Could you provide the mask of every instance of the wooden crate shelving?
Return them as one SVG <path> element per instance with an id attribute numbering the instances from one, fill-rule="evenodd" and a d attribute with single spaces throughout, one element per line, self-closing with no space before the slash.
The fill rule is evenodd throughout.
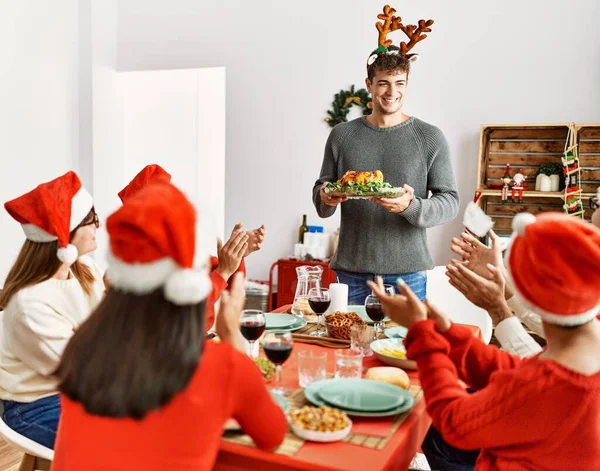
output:
<path id="1" fill-rule="evenodd" d="M 493 217 L 496 232 L 506 235 L 511 233 L 512 219 L 516 213 L 527 211 L 536 214 L 549 211 L 563 211 L 563 192 L 534 192 L 537 172 L 540 165 L 552 162 L 561 163 L 569 128 L 569 124 L 541 124 L 539 125 L 482 125 L 480 135 L 480 149 L 477 188 L 482 194 L 479 203 L 487 214 Z M 591 196 L 595 196 L 597 187 L 600 186 L 600 124 L 584 124 L 575 126 L 576 141 L 578 145 L 581 173 L 582 198 L 586 209 L 584 217 L 589 220 L 592 212 L 589 208 L 588 201 Z M 501 200 L 502 179 L 506 164 L 510 164 L 513 176 L 520 168 L 528 179 L 524 182 L 528 190 L 523 193 L 523 203 L 512 203 L 509 191 L 509 201 L 503 204 Z"/>

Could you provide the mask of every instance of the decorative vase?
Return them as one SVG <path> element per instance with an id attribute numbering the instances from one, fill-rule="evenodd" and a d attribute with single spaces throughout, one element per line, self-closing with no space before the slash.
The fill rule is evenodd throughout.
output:
<path id="1" fill-rule="evenodd" d="M 540 190 L 541 186 L 541 182 L 544 176 L 544 174 L 539 174 L 536 179 L 535 187 L 535 191 L 542 191 Z"/>
<path id="2" fill-rule="evenodd" d="M 555 174 L 551 175 L 550 174 L 551 187 L 550 191 L 554 192 L 558 192 L 559 191 L 560 183 L 560 176 Z"/>
<path id="3" fill-rule="evenodd" d="M 540 180 L 540 187 L 539 191 L 544 192 L 550 192 L 551 190 L 551 180 L 549 176 L 543 174 L 539 176 L 543 177 Z M 536 178 L 536 182 L 537 184 L 537 180 Z"/>

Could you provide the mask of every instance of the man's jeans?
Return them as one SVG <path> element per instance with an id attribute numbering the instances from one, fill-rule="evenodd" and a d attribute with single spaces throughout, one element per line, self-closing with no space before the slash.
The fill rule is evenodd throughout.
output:
<path id="1" fill-rule="evenodd" d="M 384 284 L 388 284 L 392 285 L 398 294 L 398 290 L 396 284 L 397 277 L 401 277 L 416 295 L 419 299 L 424 300 L 426 295 L 427 283 L 427 276 L 426 271 L 410 273 L 399 275 L 385 275 L 369 274 L 339 271 L 336 270 L 336 274 L 340 283 L 348 284 L 349 290 L 349 299 L 348 301 L 350 305 L 363 305 L 367 296 L 371 294 L 371 290 L 367 284 L 367 280 L 375 281 L 376 276 L 382 276 Z"/>

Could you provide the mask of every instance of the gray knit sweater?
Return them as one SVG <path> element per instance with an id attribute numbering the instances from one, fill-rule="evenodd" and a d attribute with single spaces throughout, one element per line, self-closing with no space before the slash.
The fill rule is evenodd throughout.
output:
<path id="1" fill-rule="evenodd" d="M 337 181 L 348 170 L 365 171 L 382 170 L 385 181 L 395 186 L 410 185 L 415 191 L 413 200 L 408 208 L 400 214 L 395 214 L 368 200 L 349 200 L 341 205 L 341 223 L 339 244 L 331 264 L 332 269 L 361 273 L 386 274 L 402 274 L 432 269 L 434 265 L 427 244 L 426 228 L 447 223 L 458 214 L 459 198 L 451 162 L 448 143 L 440 129 L 413 117 L 398 125 L 386 128 L 379 128 L 372 125 L 363 117 L 334 127 L 327 141 L 320 176 L 313 189 L 313 201 L 320 217 L 325 218 L 332 216 L 337 208 L 326 206 L 321 202 L 319 191 L 323 183 Z"/>

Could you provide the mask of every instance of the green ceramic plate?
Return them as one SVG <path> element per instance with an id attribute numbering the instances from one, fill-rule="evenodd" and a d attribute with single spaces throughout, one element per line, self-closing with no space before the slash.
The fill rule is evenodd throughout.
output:
<path id="1" fill-rule="evenodd" d="M 389 338 L 405 338 L 407 333 L 408 328 L 407 330 L 406 328 L 401 326 L 396 326 L 398 327 L 389 328 L 384 331 L 385 335 Z"/>
<path id="2" fill-rule="evenodd" d="M 279 329 L 288 327 L 294 324 L 298 318 L 294 315 L 278 313 L 265 313 L 266 324 L 266 328 L 271 329 Z"/>
<path id="3" fill-rule="evenodd" d="M 407 391 L 401 389 L 399 393 L 405 397 L 404 401 L 400 406 L 386 411 L 376 412 L 366 412 L 340 408 L 341 410 L 352 416 L 365 417 L 382 417 L 396 415 L 410 410 L 414 404 L 414 397 Z M 331 405 L 319 396 L 321 388 L 332 382 L 344 381 L 340 379 L 327 379 L 312 383 L 303 391 L 307 400 L 313 404 L 319 406 L 326 406 L 331 407 Z"/>
<path id="4" fill-rule="evenodd" d="M 294 331 L 302 328 L 306 326 L 308 324 L 307 323 L 304 319 L 294 316 L 296 320 L 293 324 L 287 327 L 282 328 L 272 327 L 267 326 L 266 329 L 269 330 L 277 330 L 290 331 Z"/>
<path id="5" fill-rule="evenodd" d="M 356 312 L 363 320 L 369 324 L 374 324 L 374 321 L 370 319 L 366 312 L 365 306 L 363 305 L 349 305 L 348 308 L 348 312 Z M 383 322 L 386 322 L 390 320 L 388 317 L 383 318 Z"/>
<path id="6" fill-rule="evenodd" d="M 396 386 L 380 382 L 364 379 L 342 379 L 338 381 L 330 383 L 322 387 L 319 391 L 319 396 L 327 402 L 339 408 L 353 410 L 361 412 L 380 412 L 385 411 L 399 407 L 405 400 L 402 389 Z"/>

